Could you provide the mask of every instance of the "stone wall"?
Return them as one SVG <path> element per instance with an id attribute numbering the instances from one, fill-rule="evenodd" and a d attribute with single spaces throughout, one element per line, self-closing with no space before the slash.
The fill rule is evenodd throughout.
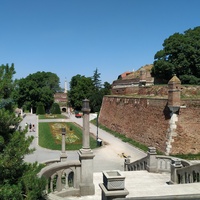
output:
<path id="1" fill-rule="evenodd" d="M 170 111 L 167 105 L 168 98 L 141 98 L 110 96 L 105 96 L 102 105 L 99 117 L 99 122 L 110 129 L 125 135 L 135 140 L 148 146 L 152 146 L 156 147 L 159 151 L 166 152 L 167 133 L 169 128 Z M 200 151 L 200 100 L 192 101 L 193 100 L 187 101 L 181 101 L 181 107 L 178 114 L 177 128 L 174 130 L 175 134 L 171 143 L 172 147 L 170 153 L 174 154 L 183 153 L 181 154 L 194 153 L 199 153 Z"/>
<path id="2" fill-rule="evenodd" d="M 174 139 L 172 151 L 173 154 L 183 154 L 190 153 L 195 154 L 200 152 L 200 100 L 184 100 L 186 101 L 182 101 L 182 105 L 184 105 L 187 107 L 181 107 L 178 115 L 177 128 L 177 135 Z"/>

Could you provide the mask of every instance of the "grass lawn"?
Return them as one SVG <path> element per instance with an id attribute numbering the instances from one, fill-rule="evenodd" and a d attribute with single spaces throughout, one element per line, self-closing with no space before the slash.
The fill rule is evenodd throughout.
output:
<path id="1" fill-rule="evenodd" d="M 82 148 L 82 129 L 74 124 L 75 123 L 67 122 L 40 122 L 39 125 L 39 145 L 42 147 L 53 150 L 61 150 L 62 140 L 61 128 L 66 128 L 66 150 L 77 150 Z M 92 137 L 92 135 L 91 134 L 90 141 L 90 148 L 92 149 L 97 147 L 97 145 L 96 138 Z"/>

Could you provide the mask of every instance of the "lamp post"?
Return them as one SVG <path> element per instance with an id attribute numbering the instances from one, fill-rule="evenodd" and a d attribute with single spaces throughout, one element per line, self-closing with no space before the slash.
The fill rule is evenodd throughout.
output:
<path id="1" fill-rule="evenodd" d="M 96 192 L 95 191 L 93 180 L 93 159 L 94 155 L 91 149 L 90 148 L 89 127 L 89 116 L 90 110 L 89 105 L 89 101 L 88 99 L 84 99 L 83 102 L 82 113 L 83 111 L 83 140 L 82 149 L 79 150 L 79 159 L 81 163 L 81 170 L 80 168 L 81 180 L 79 185 L 80 187 L 80 194 L 81 196 L 92 195 Z"/>
<path id="2" fill-rule="evenodd" d="M 97 132 L 97 143 L 98 141 L 98 125 L 99 127 L 98 120 L 99 114 L 98 112 L 96 120 Z"/>

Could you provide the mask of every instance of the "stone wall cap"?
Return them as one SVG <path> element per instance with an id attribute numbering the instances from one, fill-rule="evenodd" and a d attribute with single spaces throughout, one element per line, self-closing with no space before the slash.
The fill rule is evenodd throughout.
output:
<path id="1" fill-rule="evenodd" d="M 177 74 L 174 74 L 172 78 L 169 80 L 168 84 L 171 84 L 175 82 L 176 83 L 181 83 L 180 79 L 175 75 Z"/>

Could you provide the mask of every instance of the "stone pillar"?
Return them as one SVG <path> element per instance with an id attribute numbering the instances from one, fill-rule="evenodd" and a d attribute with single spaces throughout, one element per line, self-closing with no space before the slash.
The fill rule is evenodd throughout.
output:
<path id="1" fill-rule="evenodd" d="M 141 69 L 140 71 L 140 75 L 139 86 L 145 86 L 146 84 L 146 70 L 145 69 Z"/>
<path id="2" fill-rule="evenodd" d="M 173 184 L 178 184 L 178 182 L 177 169 L 183 168 L 182 167 L 181 160 L 177 159 L 172 159 L 171 164 L 171 178 L 170 183 Z"/>
<path id="3" fill-rule="evenodd" d="M 60 161 L 63 162 L 61 161 L 66 161 L 67 157 L 67 156 L 65 148 L 65 143 L 66 129 L 65 128 L 61 128 L 62 140 L 62 149 L 60 157 Z"/>
<path id="4" fill-rule="evenodd" d="M 124 163 L 124 171 L 129 171 L 128 168 L 129 163 L 130 165 L 130 158 L 128 157 L 129 158 L 125 158 Z"/>
<path id="5" fill-rule="evenodd" d="M 154 147 L 150 147 L 148 148 L 147 157 L 147 171 L 150 172 L 157 172 L 157 163 L 156 154 L 157 156 L 156 148 Z"/>
<path id="6" fill-rule="evenodd" d="M 95 189 L 93 181 L 93 161 L 94 155 L 91 149 L 90 148 L 90 143 L 89 124 L 89 115 L 90 111 L 89 104 L 89 100 L 85 99 L 84 101 L 83 99 L 83 106 L 82 110 L 83 114 L 83 136 L 82 134 L 83 139 L 82 149 L 80 149 L 78 153 L 79 155 L 79 159 L 81 163 L 81 170 L 80 191 L 80 195 L 83 196 L 90 195 L 94 195 L 95 191 Z"/>
<path id="7" fill-rule="evenodd" d="M 180 90 L 181 82 L 175 74 L 169 81 L 168 84 L 168 106 L 171 112 L 175 113 L 176 112 L 179 110 L 181 101 L 180 98 Z"/>
<path id="8" fill-rule="evenodd" d="M 170 112 L 171 116 L 170 123 L 169 121 L 170 126 L 168 130 L 166 146 L 166 150 L 165 154 L 168 155 L 171 153 L 172 149 L 172 142 L 174 141 L 173 136 L 174 138 L 177 134 L 176 133 L 176 123 L 178 120 L 178 115 L 181 103 L 180 94 L 181 81 L 178 78 L 174 73 L 174 76 L 169 80 L 168 85 L 168 107 L 171 113 Z"/>

